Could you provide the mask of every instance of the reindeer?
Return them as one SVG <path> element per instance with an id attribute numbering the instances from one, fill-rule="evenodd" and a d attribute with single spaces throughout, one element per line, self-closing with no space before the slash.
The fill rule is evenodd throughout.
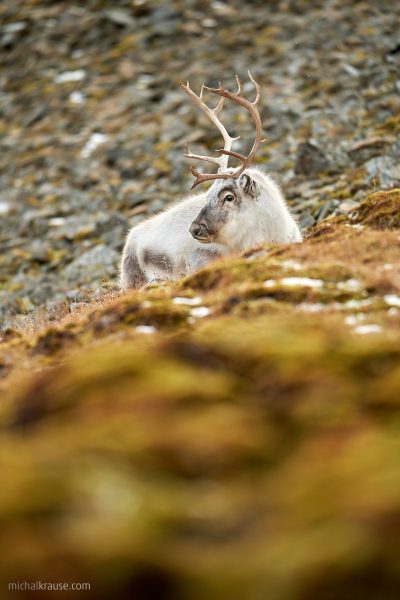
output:
<path id="1" fill-rule="evenodd" d="M 154 280 L 176 279 L 191 273 L 213 259 L 242 251 L 263 243 L 274 244 L 300 242 L 302 238 L 299 228 L 287 207 L 281 190 L 271 177 L 258 168 L 249 168 L 261 141 L 262 125 L 257 106 L 260 98 L 260 87 L 249 72 L 249 77 L 255 88 L 256 98 L 252 103 L 242 96 L 240 79 L 236 76 L 238 89 L 235 94 L 221 87 L 211 88 L 203 85 L 199 95 L 195 94 L 188 84 L 180 84 L 183 90 L 217 127 L 224 140 L 224 148 L 217 151 L 218 157 L 191 154 L 187 145 L 184 157 L 218 164 L 218 173 L 201 173 L 191 166 L 191 171 L 195 178 L 192 188 L 206 181 L 214 181 L 208 191 L 190 196 L 136 226 L 129 232 L 122 255 L 121 268 L 121 285 L 123 289 L 140 287 Z M 232 151 L 232 145 L 238 138 L 232 138 L 218 118 L 226 98 L 247 110 L 255 124 L 256 134 L 252 148 L 247 156 Z M 220 100 L 215 108 L 211 109 L 203 100 L 204 90 L 219 96 Z M 228 168 L 229 156 L 238 159 L 241 164 L 235 168 Z"/>

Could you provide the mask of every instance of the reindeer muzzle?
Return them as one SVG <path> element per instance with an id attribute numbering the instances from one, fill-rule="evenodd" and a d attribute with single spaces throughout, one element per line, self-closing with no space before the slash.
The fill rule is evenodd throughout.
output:
<path id="1" fill-rule="evenodd" d="M 190 226 L 189 231 L 193 238 L 202 243 L 207 243 L 211 241 L 213 237 L 212 233 L 209 230 L 204 222 L 193 221 Z"/>

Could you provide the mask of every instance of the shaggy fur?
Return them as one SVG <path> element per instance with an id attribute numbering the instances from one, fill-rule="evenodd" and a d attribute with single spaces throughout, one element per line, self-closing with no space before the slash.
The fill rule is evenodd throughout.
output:
<path id="1" fill-rule="evenodd" d="M 197 269 L 214 258 L 242 251 L 264 242 L 275 244 L 301 242 L 302 238 L 299 228 L 287 207 L 282 193 L 278 186 L 269 176 L 259 169 L 248 169 L 238 178 L 215 180 L 207 192 L 190 196 L 155 216 L 134 227 L 128 235 L 123 252 L 121 264 L 121 288 L 139 287 L 145 283 L 155 280 L 176 279 Z"/>

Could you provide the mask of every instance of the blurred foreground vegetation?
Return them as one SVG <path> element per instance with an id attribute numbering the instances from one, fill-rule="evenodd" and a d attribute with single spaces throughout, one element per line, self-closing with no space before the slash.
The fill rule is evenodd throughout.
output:
<path id="1" fill-rule="evenodd" d="M 2 467 L 0 553 L 1 598 L 7 598 L 8 581 L 89 581 L 92 587 L 86 597 L 191 600 L 398 599 L 400 587 L 400 324 L 400 240 L 399 235 L 400 189 L 374 194 L 349 216 L 323 220 L 302 245 L 258 248 L 240 257 L 217 261 L 187 279 L 146 288 L 108 301 L 99 307 L 27 336 L 8 329 L 0 347 L 1 390 L 4 400 L 1 406 L 0 460 Z M 43 598 L 31 592 L 9 593 L 9 598 Z M 57 598 L 60 592 L 46 592 L 46 598 Z"/>

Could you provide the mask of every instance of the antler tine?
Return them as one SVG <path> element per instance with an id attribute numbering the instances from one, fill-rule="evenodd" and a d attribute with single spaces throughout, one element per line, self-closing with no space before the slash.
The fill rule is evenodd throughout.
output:
<path id="1" fill-rule="evenodd" d="M 205 181 L 219 179 L 235 178 L 239 177 L 250 164 L 261 142 L 262 125 L 257 106 L 260 99 L 261 88 L 248 70 L 249 78 L 256 90 L 256 98 L 251 102 L 242 96 L 242 86 L 238 76 L 236 76 L 236 80 L 238 88 L 236 94 L 224 89 L 220 82 L 218 88 L 211 88 L 203 84 L 199 96 L 196 95 L 190 87 L 189 82 L 185 85 L 181 83 L 182 88 L 218 128 L 224 139 L 224 148 L 217 150 L 219 158 L 192 154 L 187 144 L 185 148 L 186 150 L 185 156 L 189 158 L 201 160 L 219 165 L 219 172 L 215 174 L 201 173 L 193 167 L 190 169 L 195 178 L 192 188 Z M 240 138 L 232 138 L 219 120 L 217 116 L 222 109 L 225 98 L 229 99 L 238 104 L 247 110 L 252 118 L 256 129 L 256 136 L 252 147 L 247 157 L 231 150 L 233 142 Z M 209 108 L 203 100 L 204 89 L 221 97 L 217 105 L 214 109 Z M 227 168 L 230 155 L 243 163 L 234 172 L 224 173 L 222 171 Z"/>
<path id="2" fill-rule="evenodd" d="M 205 86 L 205 89 L 212 93 L 222 96 L 229 99 L 238 104 L 247 110 L 252 118 L 256 128 L 256 136 L 252 147 L 249 153 L 246 157 L 237 153 L 232 153 L 230 148 L 225 148 L 219 151 L 220 154 L 237 158 L 242 162 L 242 166 L 233 174 L 233 177 L 237 177 L 250 165 L 258 147 L 261 143 L 262 125 L 260 116 L 257 107 L 260 97 L 261 88 L 249 72 L 249 77 L 256 90 L 256 98 L 252 103 L 240 94 L 241 90 L 241 86 L 239 78 L 236 75 L 236 79 L 238 86 L 238 92 L 234 93 L 221 87 L 217 88 L 212 88 Z"/>
<path id="3" fill-rule="evenodd" d="M 225 99 L 224 97 L 221 97 L 217 105 L 213 110 L 214 114 L 217 115 L 219 114 L 223 107 Z"/>
<path id="4" fill-rule="evenodd" d="M 193 154 L 190 150 L 188 144 L 187 142 L 185 145 L 185 153 L 182 155 L 190 159 L 194 159 L 206 161 L 215 164 L 220 164 L 220 159 L 215 157 L 210 157 L 201 155 Z"/>
<path id="5" fill-rule="evenodd" d="M 237 92 L 236 93 L 236 94 L 238 97 L 241 93 L 241 83 L 239 78 L 238 75 L 235 75 L 236 80 L 238 88 Z"/>
<path id="6" fill-rule="evenodd" d="M 251 74 L 249 70 L 248 71 L 249 79 L 250 79 L 254 86 L 256 90 L 256 97 L 254 101 L 252 103 L 253 105 L 257 105 L 259 101 L 260 97 L 261 88 L 260 86 L 255 80 Z"/>
<path id="7" fill-rule="evenodd" d="M 222 109 L 224 102 L 223 96 L 214 109 L 207 106 L 203 100 L 203 95 L 204 89 L 209 89 L 203 83 L 199 96 L 196 95 L 190 87 L 189 82 L 186 85 L 180 83 L 181 87 L 191 98 L 196 105 L 203 111 L 219 130 L 223 137 L 224 141 L 224 147 L 227 151 L 231 150 L 232 145 L 236 138 L 232 138 L 218 118 L 218 115 Z M 228 164 L 228 155 L 224 155 L 220 154 L 218 158 L 192 155 L 190 158 L 197 158 L 201 160 L 205 160 L 219 165 L 220 170 L 226 169 Z"/>
<path id="8" fill-rule="evenodd" d="M 195 167 L 190 167 L 190 170 L 195 179 L 191 187 L 191 190 L 199 184 L 210 180 L 223 179 L 227 179 L 232 177 L 232 173 L 217 173 L 213 174 L 201 173 L 194 168 Z"/>
<path id="9" fill-rule="evenodd" d="M 222 154 L 226 155 L 231 156 L 238 159 L 243 162 L 244 161 L 245 161 L 247 157 L 241 154 L 236 152 L 230 151 L 223 149 L 219 149 L 215 151 L 221 155 Z"/>

